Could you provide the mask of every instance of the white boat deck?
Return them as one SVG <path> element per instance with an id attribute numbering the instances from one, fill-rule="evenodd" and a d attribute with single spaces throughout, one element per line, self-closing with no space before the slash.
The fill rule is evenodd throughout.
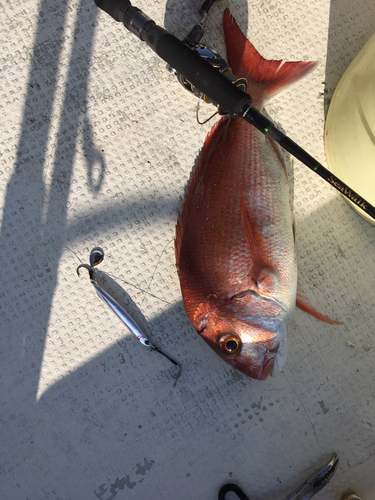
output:
<path id="1" fill-rule="evenodd" d="M 196 99 L 186 93 L 153 52 L 89 0 L 3 1 L 1 5 L 0 178 L 1 221 L 0 386 L 0 497 L 5 500 L 215 500 L 223 483 L 237 482 L 252 500 L 282 499 L 336 452 L 341 460 L 335 477 L 315 499 L 339 500 L 344 492 L 355 490 L 364 500 L 375 499 L 375 276 L 375 228 L 357 215 L 337 192 L 296 160 L 287 159 L 294 170 L 294 199 L 301 284 L 313 306 L 325 314 L 344 322 L 344 326 L 328 326 L 298 310 L 284 373 L 264 382 L 253 381 L 222 362 L 195 333 L 184 312 L 174 260 L 173 240 L 176 220 L 189 174 L 212 122 L 200 127 L 195 118 Z M 225 55 L 220 27 L 223 10 L 228 5 L 243 30 L 264 57 L 291 60 L 317 60 L 321 63 L 313 73 L 267 104 L 268 114 L 289 136 L 325 165 L 323 137 L 325 108 L 342 73 L 375 30 L 374 0 L 318 0 L 311 2 L 268 0 L 219 0 L 212 8 L 204 41 Z M 140 344 L 97 297 L 84 269 L 78 279 L 75 267 L 88 260 L 91 249 L 99 245 L 105 250 L 105 259 L 98 269 L 98 280 L 134 316 L 153 342 L 182 365 L 182 374 L 174 387 L 173 364 Z M 182 39 L 198 19 L 199 0 L 133 1 L 134 5 Z M 213 109 L 203 105 L 201 115 L 208 118 Z"/>

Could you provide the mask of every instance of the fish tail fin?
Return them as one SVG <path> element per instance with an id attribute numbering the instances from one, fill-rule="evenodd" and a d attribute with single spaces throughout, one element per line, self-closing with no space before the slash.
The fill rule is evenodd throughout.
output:
<path id="1" fill-rule="evenodd" d="M 315 68 L 318 63 L 301 61 L 297 62 L 284 62 L 280 60 L 268 60 L 262 57 L 254 47 L 243 34 L 227 8 L 224 13 L 223 24 L 228 62 L 233 72 L 238 78 L 243 77 L 247 79 L 248 83 L 248 87 L 247 92 L 251 95 L 254 106 L 260 105 L 287 86 L 304 76 Z"/>
<path id="2" fill-rule="evenodd" d="M 331 325 L 343 325 L 344 323 L 334 320 L 324 315 L 315 309 L 309 302 L 307 297 L 303 291 L 300 283 L 298 283 L 297 290 L 297 299 L 296 304 L 300 309 L 309 314 L 313 316 L 319 320 Z"/>

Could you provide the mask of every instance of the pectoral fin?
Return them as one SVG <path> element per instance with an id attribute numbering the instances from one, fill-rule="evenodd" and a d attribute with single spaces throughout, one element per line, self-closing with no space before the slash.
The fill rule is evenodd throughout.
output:
<path id="1" fill-rule="evenodd" d="M 309 302 L 307 297 L 303 291 L 300 283 L 298 283 L 297 290 L 297 299 L 296 304 L 300 309 L 309 314 L 313 316 L 319 320 L 332 325 L 343 325 L 343 323 L 338 321 L 333 320 L 317 311 Z"/>

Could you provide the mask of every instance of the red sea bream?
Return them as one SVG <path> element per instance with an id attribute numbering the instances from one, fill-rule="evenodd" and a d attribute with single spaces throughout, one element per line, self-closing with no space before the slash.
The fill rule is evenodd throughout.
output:
<path id="1" fill-rule="evenodd" d="M 177 222 L 175 243 L 176 261 L 185 308 L 190 321 L 197 331 L 219 356 L 235 368 L 255 379 L 266 379 L 269 374 L 277 374 L 282 369 L 287 353 L 287 335 L 291 329 L 297 294 L 297 268 L 293 221 L 290 205 L 288 181 L 281 151 L 276 144 L 242 119 L 223 117 L 208 134 L 190 182 L 182 210 Z M 235 75 L 246 78 L 253 105 L 260 110 L 265 102 L 284 87 L 305 75 L 314 68 L 316 62 L 283 62 L 264 59 L 243 35 L 230 13 L 226 10 L 223 22 L 228 61 Z M 305 303 L 303 309 L 310 309 Z"/>

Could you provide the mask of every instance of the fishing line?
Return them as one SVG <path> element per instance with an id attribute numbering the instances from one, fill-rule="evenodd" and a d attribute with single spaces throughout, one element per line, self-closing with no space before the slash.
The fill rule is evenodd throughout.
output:
<path id="1" fill-rule="evenodd" d="M 79 257 L 77 253 L 69 247 L 65 245 L 61 248 L 64 248 L 70 251 L 77 259 L 81 264 L 82 262 L 82 261 Z"/>
<path id="2" fill-rule="evenodd" d="M 168 241 L 161 253 L 155 267 L 153 274 L 151 278 L 148 286 L 146 291 L 144 292 L 150 295 L 153 295 L 148 292 L 148 291 L 154 278 L 157 268 L 160 262 L 162 256 L 165 251 L 170 243 L 173 243 L 174 240 L 169 240 L 171 241 Z M 145 298 L 145 295 L 141 303 L 141 307 L 142 306 Z M 160 298 L 159 300 L 161 300 Z M 170 305 L 172 305 L 171 303 Z"/>
<path id="3" fill-rule="evenodd" d="M 303 402 L 292 385 L 287 376 L 285 372 L 286 371 L 284 371 L 280 373 L 284 376 L 288 383 L 290 388 L 291 388 L 298 400 L 302 406 L 308 419 L 313 430 L 314 436 L 316 440 L 316 442 L 318 446 L 320 458 L 322 458 L 322 451 L 318 437 L 314 424 L 311 418 L 309 413 L 306 408 Z"/>
<path id="4" fill-rule="evenodd" d="M 144 289 L 125 280 L 110 273 L 106 272 L 105 274 L 110 277 L 117 281 L 119 281 L 128 285 L 143 293 L 148 295 L 170 306 L 173 306 L 173 304 L 151 293 Z M 68 247 L 68 246 L 65 245 L 61 248 L 64 248 L 70 251 L 76 257 L 78 261 L 79 261 L 81 265 L 83 262 L 75 251 Z M 167 247 L 162 251 L 164 252 L 166 248 Z M 168 244 L 172 241 L 174 240 L 171 240 Z"/>
<path id="5" fill-rule="evenodd" d="M 105 274 L 110 277 L 116 279 L 114 280 L 119 281 L 128 285 L 143 293 L 148 295 L 170 306 L 173 306 L 173 304 L 143 289 L 118 277 L 107 272 Z"/>
<path id="6" fill-rule="evenodd" d="M 201 101 L 203 94 L 202 94 L 200 98 L 199 96 L 198 99 L 196 110 L 196 119 L 198 123 L 198 124 L 203 125 L 205 124 L 218 114 L 218 111 L 217 111 L 204 121 L 202 123 L 199 119 L 199 118 L 200 101 Z"/>

